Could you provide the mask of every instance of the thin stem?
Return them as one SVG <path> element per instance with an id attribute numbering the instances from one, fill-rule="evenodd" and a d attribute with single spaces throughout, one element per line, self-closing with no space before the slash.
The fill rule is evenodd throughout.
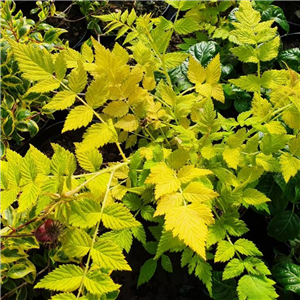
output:
<path id="1" fill-rule="evenodd" d="M 111 183 L 116 169 L 114 169 L 111 174 L 110 177 L 109 181 L 107 185 L 106 191 L 102 205 L 100 215 L 99 221 L 97 223 L 93 237 L 92 243 L 90 249 L 92 249 L 96 241 L 97 236 L 98 232 L 101 222 L 103 214 L 104 208 L 105 208 L 108 197 L 109 192 Z M 79 290 L 78 289 L 77 299 L 80 297 L 83 286 L 84 280 L 88 271 L 91 258 L 91 251 L 89 251 L 89 253 L 83 276 L 81 282 Z"/>

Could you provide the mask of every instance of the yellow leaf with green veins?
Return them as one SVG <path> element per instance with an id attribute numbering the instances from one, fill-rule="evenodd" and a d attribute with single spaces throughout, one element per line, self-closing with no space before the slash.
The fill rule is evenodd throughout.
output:
<path id="1" fill-rule="evenodd" d="M 220 54 L 217 54 L 210 62 L 206 68 L 205 70 L 206 74 L 206 83 L 213 84 L 218 83 L 220 79 L 221 73 Z"/>
<path id="2" fill-rule="evenodd" d="M 6 190 L 2 190 L 1 193 L 1 213 L 3 213 L 5 209 L 7 209 L 11 204 L 17 200 L 18 192 L 19 194 L 19 189 L 15 188 L 11 188 L 13 189 Z M 3 170 L 2 171 L 3 173 Z"/>
<path id="3" fill-rule="evenodd" d="M 61 51 L 58 55 L 55 61 L 55 66 L 54 64 L 55 69 L 55 73 L 58 80 L 61 81 L 63 80 L 66 74 L 67 68 L 67 67 L 64 55 L 64 51 Z"/>
<path id="4" fill-rule="evenodd" d="M 223 240 L 218 243 L 217 250 L 215 255 L 214 262 L 225 262 L 231 260 L 235 254 L 235 249 L 233 244 L 227 241 Z"/>
<path id="5" fill-rule="evenodd" d="M 79 164 L 84 170 L 91 172 L 95 172 L 99 171 L 102 164 L 103 160 L 102 154 L 96 149 L 92 149 L 92 150 L 84 152 L 80 151 L 76 151 L 76 157 Z"/>
<path id="6" fill-rule="evenodd" d="M 208 188 L 199 182 L 191 182 L 183 191 L 183 196 L 187 201 L 195 203 L 200 203 L 211 200 L 219 196 L 219 194 Z"/>
<path id="7" fill-rule="evenodd" d="M 35 205 L 39 195 L 40 195 L 41 191 L 41 189 L 40 185 L 35 182 L 30 182 L 24 187 L 21 195 L 18 200 L 19 203 L 18 212 L 19 213 L 23 212 Z"/>
<path id="8" fill-rule="evenodd" d="M 257 117 L 262 118 L 266 117 L 269 113 L 272 107 L 271 103 L 267 100 L 261 97 L 259 93 L 254 93 L 254 96 L 252 100 L 252 107 L 253 115 Z"/>
<path id="9" fill-rule="evenodd" d="M 237 79 L 230 79 L 229 82 L 247 91 L 252 92 L 259 92 L 261 88 L 261 80 L 255 75 L 247 75 L 245 76 L 241 76 Z"/>
<path id="10" fill-rule="evenodd" d="M 103 111 L 104 113 L 114 117 L 121 117 L 127 114 L 129 110 L 129 106 L 125 101 L 121 101 L 115 101 L 108 103 L 108 104 L 104 109 Z"/>
<path id="11" fill-rule="evenodd" d="M 188 57 L 188 54 L 184 53 L 179 53 L 173 52 L 175 53 L 167 53 L 165 56 L 165 64 L 167 69 L 175 68 L 182 64 L 184 60 Z"/>
<path id="12" fill-rule="evenodd" d="M 115 127 L 118 128 L 125 130 L 123 131 L 128 131 L 128 132 L 136 130 L 139 126 L 139 120 L 133 115 L 127 115 L 119 119 L 117 123 L 115 123 Z"/>
<path id="13" fill-rule="evenodd" d="M 260 13 L 252 8 L 252 3 L 249 1 L 241 1 L 239 5 L 239 8 L 237 12 L 235 13 L 236 17 L 237 20 L 244 25 L 250 28 L 257 25 L 260 21 L 261 20 Z"/>
<path id="14" fill-rule="evenodd" d="M 161 81 L 158 86 L 157 89 L 158 94 L 160 95 L 164 102 L 171 106 L 174 106 L 176 102 L 177 98 L 175 93 L 172 88 L 171 88 L 168 86 L 162 81 Z"/>
<path id="15" fill-rule="evenodd" d="M 250 63 L 258 63 L 259 61 L 259 59 L 257 57 L 257 52 L 252 46 L 248 45 L 241 45 L 241 46 L 230 49 L 230 50 L 233 54 L 237 56 L 240 61 Z"/>
<path id="16" fill-rule="evenodd" d="M 240 146 L 244 141 L 246 137 L 246 129 L 244 128 L 240 129 L 239 129 L 236 133 L 229 136 L 227 140 L 227 144 L 232 148 L 236 148 Z"/>
<path id="17" fill-rule="evenodd" d="M 271 155 L 266 155 L 262 153 L 259 153 L 256 157 L 256 163 L 257 165 L 262 167 L 265 171 L 270 172 L 280 172 L 280 167 L 279 163 L 277 159 Z"/>
<path id="18" fill-rule="evenodd" d="M 195 20 L 191 18 L 185 17 L 186 18 L 181 18 L 177 20 L 174 24 L 174 30 L 179 34 L 188 34 L 196 31 L 199 29 L 199 25 Z"/>
<path id="19" fill-rule="evenodd" d="M 282 117 L 283 120 L 290 128 L 298 130 L 300 129 L 300 121 L 299 123 L 300 117 L 300 111 L 294 106 L 291 107 L 284 110 Z"/>
<path id="20" fill-rule="evenodd" d="M 276 35 L 277 31 L 277 27 L 273 28 L 269 28 L 259 31 L 255 31 L 256 35 L 255 40 L 256 38 L 257 43 L 262 43 L 270 41 Z M 273 44 L 269 44 L 271 45 L 267 46 L 271 48 L 271 51 L 270 55 L 273 56 L 274 51 Z M 266 54 L 265 49 L 261 51 L 264 52 L 262 53 Z M 270 60 L 271 59 L 267 59 L 268 54 L 265 58 L 268 60 Z M 261 23 L 258 25 L 262 24 L 264 23 Z M 265 44 L 261 45 L 264 46 Z M 278 37 L 274 38 L 277 39 L 277 38 Z M 268 22 L 263 22 L 266 23 Z M 261 58 L 260 60 L 262 60 Z M 276 42 L 277 44 L 277 41 Z"/>
<path id="21" fill-rule="evenodd" d="M 259 61 L 269 61 L 277 57 L 278 53 L 278 49 L 280 44 L 280 39 L 281 38 L 277 37 L 272 40 L 263 44 L 257 49 Z"/>
<path id="22" fill-rule="evenodd" d="M 248 204 L 251 205 L 257 205 L 272 201 L 268 198 L 262 193 L 257 190 L 252 188 L 249 188 L 243 191 L 243 201 Z"/>
<path id="23" fill-rule="evenodd" d="M 81 61 L 78 61 L 78 65 L 77 68 L 73 69 L 70 74 L 69 79 L 69 87 L 75 94 L 82 92 L 85 87 L 86 87 L 87 81 L 87 74 L 85 70 Z"/>
<path id="24" fill-rule="evenodd" d="M 36 84 L 30 88 L 27 92 L 28 93 L 44 93 L 52 91 L 60 87 L 60 83 L 57 79 L 53 78 L 48 78 L 46 79 L 41 81 Z"/>
<path id="25" fill-rule="evenodd" d="M 206 77 L 206 73 L 204 68 L 201 65 L 194 57 L 190 56 L 189 61 L 189 65 L 187 74 L 190 81 L 195 84 L 201 84 L 205 81 Z"/>
<path id="26" fill-rule="evenodd" d="M 180 187 L 180 180 L 173 175 L 174 176 L 165 176 L 161 179 L 159 183 L 156 184 L 155 189 L 155 199 L 159 199 L 162 195 L 169 194 L 173 192 L 176 192 Z"/>
<path id="27" fill-rule="evenodd" d="M 84 106 L 77 106 L 71 110 L 66 118 L 62 132 L 62 133 L 68 131 L 77 129 L 81 127 L 85 127 L 92 121 L 94 112 L 90 107 Z"/>
<path id="28" fill-rule="evenodd" d="M 283 176 L 286 182 L 288 182 L 291 177 L 295 176 L 300 169 L 300 160 L 288 153 L 283 153 L 280 157 L 280 161 L 281 169 Z"/>
<path id="29" fill-rule="evenodd" d="M 92 63 L 94 59 L 94 56 L 92 48 L 88 46 L 86 42 L 84 43 L 83 44 L 81 48 L 81 52 L 82 56 L 88 63 Z"/>
<path id="30" fill-rule="evenodd" d="M 226 148 L 223 152 L 223 157 L 227 164 L 230 168 L 237 169 L 238 164 L 239 162 L 241 151 L 242 150 L 238 147 L 239 148 Z"/>
<path id="31" fill-rule="evenodd" d="M 264 126 L 266 127 L 270 134 L 286 134 L 286 130 L 280 121 L 271 121 L 267 123 Z"/>
<path id="32" fill-rule="evenodd" d="M 59 93 L 55 94 L 51 101 L 43 107 L 44 109 L 57 110 L 63 110 L 73 105 L 75 101 L 76 97 L 76 94 L 72 91 L 64 90 L 66 91 L 57 92 Z"/>
<path id="33" fill-rule="evenodd" d="M 213 172 L 209 170 L 196 168 L 194 166 L 190 165 L 191 166 L 185 166 L 181 168 L 178 172 L 178 177 L 182 184 L 183 183 L 187 183 L 191 181 L 193 179 L 202 176 L 213 174 Z"/>
<path id="34" fill-rule="evenodd" d="M 212 214 L 210 210 L 207 206 L 203 204 L 194 203 L 184 206 L 182 206 L 171 209 L 166 213 L 165 218 L 165 229 L 172 231 L 173 237 L 178 236 L 179 240 L 180 239 L 200 256 L 205 260 L 206 256 L 205 246 L 207 238 L 208 231 L 207 226 L 214 223 L 214 219 Z"/>
<path id="35" fill-rule="evenodd" d="M 254 33 L 252 29 L 245 28 L 241 28 L 236 30 L 231 31 L 231 36 L 232 34 L 235 38 L 238 44 L 245 44 L 256 45 L 256 38 Z M 233 23 L 234 27 L 236 23 Z M 241 25 L 244 27 L 244 24 Z"/>
<path id="36" fill-rule="evenodd" d="M 169 210 L 179 206 L 182 206 L 183 202 L 183 198 L 181 193 L 176 193 L 172 194 L 168 194 L 161 196 L 159 200 L 157 201 L 157 205 L 156 210 L 153 216 L 154 217 L 166 214 Z"/>
<path id="37" fill-rule="evenodd" d="M 300 135 L 298 134 L 299 135 L 295 138 L 294 138 L 289 141 L 289 149 L 291 154 L 296 156 L 300 156 Z"/>
<path id="38" fill-rule="evenodd" d="M 107 100 L 109 95 L 107 82 L 106 81 L 104 77 L 103 76 L 98 78 L 97 78 L 88 86 L 87 91 L 85 95 L 86 103 L 94 109 L 98 108 L 104 104 Z"/>

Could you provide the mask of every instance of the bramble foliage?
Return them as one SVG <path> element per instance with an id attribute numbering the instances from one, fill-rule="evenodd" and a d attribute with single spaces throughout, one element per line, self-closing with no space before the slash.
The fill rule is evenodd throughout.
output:
<path id="1" fill-rule="evenodd" d="M 174 23 L 163 18 L 151 19 L 151 15 L 136 16 L 134 10 L 110 14 L 100 18 L 109 22 L 108 31 L 119 28 L 118 37 L 127 34 L 124 44 L 131 43 L 126 49 L 117 43 L 111 52 L 93 39 L 93 49 L 84 44 L 80 53 L 69 48 L 53 54 L 29 45 L 22 45 L 8 39 L 23 77 L 35 81 L 30 90 L 37 93 L 56 92 L 45 108 L 56 110 L 70 109 L 62 132 L 86 127 L 82 142 L 77 144 L 75 155 L 53 143 L 54 155 L 49 158 L 32 146 L 24 158 L 9 149 L 2 164 L 2 197 L 1 210 L 4 226 L 2 234 L 9 238 L 3 239 L 2 259 L 5 277 L 20 278 L 35 284 L 35 288 L 61 292 L 50 299 L 82 299 L 116 299 L 120 285 L 111 280 L 110 273 L 115 270 L 131 271 L 122 251 L 129 252 L 134 237 L 140 241 L 153 257 L 145 262 L 141 269 L 138 286 L 151 279 L 159 262 L 166 271 L 172 272 L 173 267 L 167 252 L 181 252 L 181 264 L 202 281 L 213 299 L 225 299 L 260 300 L 278 298 L 270 271 L 263 259 L 263 254 L 253 242 L 242 236 L 249 230 L 240 213 L 244 209 L 253 208 L 260 212 L 273 215 L 270 204 L 272 196 L 263 190 L 258 183 L 268 175 L 278 174 L 283 176 L 282 187 L 287 186 L 300 169 L 300 138 L 299 134 L 300 98 L 300 75 L 291 69 L 260 72 L 260 62 L 270 60 L 277 56 L 280 41 L 269 21 L 264 22 L 248 1 L 241 1 L 236 15 L 235 30 L 230 33 L 238 46 L 231 50 L 241 61 L 257 63 L 257 74 L 233 79 L 232 83 L 253 94 L 251 110 L 238 115 L 237 119 L 223 117 L 215 111 L 212 99 L 223 102 L 225 98 L 220 80 L 221 72 L 220 54 L 216 54 L 205 67 L 198 59 L 186 53 L 166 53 L 173 32 L 186 34 L 193 17 L 179 19 L 179 12 L 190 9 L 191 1 L 177 1 L 178 12 Z M 53 270 L 36 283 L 36 270 L 25 251 L 40 247 L 35 237 L 14 237 L 30 233 L 46 219 L 57 220 L 64 228 L 50 254 Z M 192 88 L 180 92 L 173 88 L 169 71 L 184 62 L 188 63 L 187 76 Z M 99 148 L 107 144 L 116 144 L 123 160 L 104 165 Z M 137 222 L 137 218 L 155 223 L 151 228 L 153 239 L 147 242 L 143 222 Z M 224 263 L 224 270 L 221 275 L 213 270 L 214 264 Z M 293 234 L 281 232 L 282 240 L 297 237 Z M 78 163 L 87 173 L 74 175 Z M 120 146 L 131 149 L 131 154 L 127 157 Z M 291 211 L 289 220 L 299 218 Z M 261 89 L 267 89 L 267 97 L 262 96 Z M 279 234 L 269 224 L 274 236 Z"/>

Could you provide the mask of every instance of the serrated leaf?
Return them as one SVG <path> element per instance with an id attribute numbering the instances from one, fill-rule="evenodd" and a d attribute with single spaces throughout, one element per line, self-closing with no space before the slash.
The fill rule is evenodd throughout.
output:
<path id="1" fill-rule="evenodd" d="M 234 279 L 227 280 L 223 280 L 222 277 L 222 272 L 213 272 L 212 281 L 213 285 L 212 290 L 213 295 L 213 299 L 218 300 L 230 300 L 237 299 L 236 290 L 236 283 Z"/>
<path id="2" fill-rule="evenodd" d="M 76 95 L 74 92 L 65 90 L 66 91 L 57 92 L 59 93 L 55 94 L 51 101 L 43 107 L 44 109 L 63 110 L 71 106 L 72 106 L 75 101 L 76 97 Z"/>
<path id="3" fill-rule="evenodd" d="M 253 242 L 246 239 L 238 239 L 234 244 L 234 246 L 235 250 L 244 255 L 251 256 L 261 256 L 263 255 L 257 248 Z"/>
<path id="4" fill-rule="evenodd" d="M 211 200 L 219 196 L 219 194 L 208 188 L 199 182 L 191 182 L 183 191 L 183 196 L 187 201 L 196 203 L 200 203 Z"/>
<path id="5" fill-rule="evenodd" d="M 218 243 L 217 250 L 216 252 L 214 261 L 217 262 L 225 262 L 231 259 L 235 254 L 235 248 L 233 244 L 227 241 L 223 240 Z"/>
<path id="6" fill-rule="evenodd" d="M 257 205 L 271 201 L 270 199 L 266 197 L 263 193 L 260 192 L 255 189 L 249 188 L 250 189 L 245 189 L 243 192 L 243 201 L 250 205 Z"/>
<path id="7" fill-rule="evenodd" d="M 259 61 L 259 59 L 257 57 L 257 53 L 255 49 L 250 45 L 241 45 L 241 46 L 230 49 L 230 50 L 233 54 L 237 56 L 240 61 L 248 63 L 258 63 Z"/>
<path id="8" fill-rule="evenodd" d="M 244 266 L 243 261 L 235 258 L 228 263 L 224 269 L 223 276 L 222 274 L 222 279 L 225 280 L 236 277 L 240 276 L 243 272 L 244 270 Z"/>
<path id="9" fill-rule="evenodd" d="M 197 276 L 205 285 L 211 296 L 212 292 L 212 269 L 211 265 L 207 262 L 203 260 L 204 259 L 198 256 L 197 257 L 197 258 L 195 270 L 195 276 Z"/>
<path id="10" fill-rule="evenodd" d="M 206 205 L 193 203 L 189 205 L 177 207 L 172 209 L 166 214 L 165 218 L 165 222 L 166 230 L 171 230 L 174 236 L 178 236 L 182 240 L 190 247 L 199 255 L 204 259 L 206 258 L 205 247 L 208 232 L 207 225 L 213 224 L 214 220 L 210 210 Z"/>
<path id="11" fill-rule="evenodd" d="M 293 263 L 287 262 L 286 263 L 282 263 L 278 264 L 273 267 L 272 273 L 277 282 L 281 284 L 284 288 L 284 289 L 295 293 L 300 296 L 300 266 Z"/>
<path id="12" fill-rule="evenodd" d="M 69 264 L 67 265 L 61 265 L 53 271 L 44 277 L 41 281 L 36 284 L 34 288 L 44 288 L 55 291 L 71 292 L 79 288 L 83 276 L 84 270 L 78 266 Z"/>
<path id="13" fill-rule="evenodd" d="M 215 84 L 219 82 L 221 74 L 221 67 L 220 60 L 220 56 L 218 53 L 210 62 L 206 68 L 205 70 L 206 74 L 206 83 L 213 84 Z"/>
<path id="14" fill-rule="evenodd" d="M 109 94 L 108 89 L 108 85 L 104 78 L 100 77 L 95 80 L 88 86 L 87 91 L 85 96 L 88 104 L 90 106 L 94 109 L 98 108 L 106 102 Z"/>
<path id="15" fill-rule="evenodd" d="M 92 239 L 87 233 L 82 230 L 74 229 L 76 230 L 69 230 L 66 236 L 65 237 L 65 241 L 66 241 L 63 245 L 63 249 L 66 254 L 70 257 L 76 257 L 80 258 L 86 255 L 90 250 L 92 243 Z"/>
<path id="16" fill-rule="evenodd" d="M 239 163 L 240 155 L 241 151 L 240 148 L 226 148 L 223 152 L 223 157 L 227 164 L 230 168 L 237 169 L 238 163 Z"/>
<path id="17" fill-rule="evenodd" d="M 259 78 L 255 75 L 248 75 L 244 76 L 241 76 L 237 79 L 230 79 L 229 82 L 244 90 L 251 92 L 259 92 L 261 87 L 261 82 Z"/>
<path id="18" fill-rule="evenodd" d="M 178 172 L 178 177 L 182 184 L 183 183 L 187 183 L 196 178 L 201 177 L 207 175 L 213 174 L 214 173 L 210 170 L 206 169 L 195 168 L 194 166 L 183 166 Z"/>
<path id="19" fill-rule="evenodd" d="M 17 196 L 19 192 L 19 189 L 12 189 L 8 190 L 5 190 L 1 191 L 1 213 L 3 213 L 5 209 L 7 209 L 11 204 L 17 200 Z M 2 171 L 3 173 L 3 170 Z"/>
<path id="20" fill-rule="evenodd" d="M 116 244 L 122 249 L 123 249 L 128 253 L 130 250 L 133 240 L 132 234 L 129 229 L 125 229 L 121 230 L 115 230 L 107 232 L 101 235 L 101 239 L 107 238 L 107 239 L 112 241 Z M 131 229 L 139 228 L 140 227 L 135 227 Z"/>
<path id="21" fill-rule="evenodd" d="M 188 57 L 188 54 L 184 53 L 181 53 L 176 52 L 172 53 L 167 53 L 165 56 L 165 64 L 167 69 L 175 68 L 182 64 L 184 60 Z"/>
<path id="22" fill-rule="evenodd" d="M 140 273 L 138 279 L 137 287 L 149 281 L 153 276 L 156 270 L 157 266 L 157 261 L 150 258 L 144 263 L 140 270 Z"/>
<path id="23" fill-rule="evenodd" d="M 141 224 L 137 221 L 135 219 L 127 208 L 121 204 L 115 203 L 108 205 L 103 209 L 103 220 L 102 218 L 103 223 L 106 228 L 115 229 L 117 230 L 126 228 L 137 227 Z"/>
<path id="24" fill-rule="evenodd" d="M 76 152 L 76 157 L 79 164 L 84 170 L 91 172 L 95 172 L 99 171 L 102 164 L 103 160 L 102 154 L 96 149 L 93 149 L 85 152 L 81 152 L 81 151 Z"/>
<path id="25" fill-rule="evenodd" d="M 285 242 L 290 239 L 291 240 L 295 238 L 298 234 L 300 229 L 300 221 L 298 216 L 291 210 L 287 210 L 283 212 L 276 215 L 270 222 L 267 228 L 268 234 L 273 237 L 282 242 Z"/>
<path id="26" fill-rule="evenodd" d="M 288 153 L 283 153 L 280 157 L 280 163 L 283 176 L 286 182 L 287 182 L 291 179 L 290 178 L 296 175 L 300 169 L 300 160 Z"/>
<path id="27" fill-rule="evenodd" d="M 37 203 L 36 202 L 41 191 L 40 185 L 38 183 L 34 182 L 29 182 L 23 189 L 23 191 L 18 201 L 19 203 L 18 211 L 19 213 L 25 211 L 29 208 L 30 208 Z"/>
<path id="28" fill-rule="evenodd" d="M 246 275 L 245 275 L 239 280 L 237 289 L 239 297 L 242 300 L 273 300 L 273 299 L 278 297 L 274 287 L 272 286 L 276 283 L 274 281 L 264 276 Z"/>
<path id="29" fill-rule="evenodd" d="M 271 275 L 271 273 L 270 271 L 262 260 L 258 258 L 254 257 L 247 257 L 244 261 L 244 266 L 248 273 L 255 275 Z"/>
<path id="30" fill-rule="evenodd" d="M 69 81 L 69 87 L 75 94 L 82 92 L 85 87 L 87 83 L 87 74 L 81 62 L 82 61 L 78 61 L 77 66 L 77 68 L 73 69 L 70 74 Z"/>
<path id="31" fill-rule="evenodd" d="M 31 154 L 36 166 L 37 172 L 40 173 L 47 175 L 50 173 L 50 159 L 44 154 L 32 145 L 30 145 L 30 150 Z"/>
<path id="32" fill-rule="evenodd" d="M 102 273 L 98 270 L 89 273 L 84 277 L 84 281 L 83 283 L 88 292 L 92 294 L 99 295 L 105 294 L 117 290 L 121 287 L 119 284 L 115 284 L 108 274 Z"/>
<path id="33" fill-rule="evenodd" d="M 116 134 L 115 130 L 112 124 L 108 124 L 104 123 L 100 124 L 97 123 L 90 126 L 84 134 L 83 137 L 83 141 L 80 146 L 80 151 L 86 151 L 94 148 L 98 148 L 104 146 L 104 145 L 115 141 L 117 137 Z"/>
<path id="34" fill-rule="evenodd" d="M 46 79 L 41 81 L 37 83 L 28 90 L 27 93 L 46 93 L 54 90 L 60 87 L 60 82 L 59 82 L 54 78 L 48 78 Z"/>
<path id="35" fill-rule="evenodd" d="M 196 60 L 193 56 L 190 56 L 189 63 L 189 65 L 187 73 L 188 78 L 192 83 L 197 84 L 201 84 L 205 81 L 206 77 L 206 73 L 205 70 L 199 62 L 200 61 Z"/>
<path id="36" fill-rule="evenodd" d="M 184 17 L 186 18 L 181 18 L 177 20 L 174 24 L 174 30 L 179 34 L 188 34 L 197 31 L 199 27 L 198 23 L 194 20 L 195 19 Z"/>
<path id="37" fill-rule="evenodd" d="M 91 253 L 94 263 L 103 268 L 106 268 L 112 270 L 125 270 L 130 271 L 131 269 L 127 262 L 126 261 L 124 256 L 119 246 L 112 242 L 107 239 L 104 239 L 100 238 L 94 245 L 92 249 L 91 248 Z"/>
<path id="38" fill-rule="evenodd" d="M 266 43 L 265 43 L 258 48 L 258 57 L 260 61 L 269 61 L 277 57 L 278 53 L 278 49 L 280 44 L 280 39 L 277 35 L 277 37 L 270 41 Z"/>
<path id="39" fill-rule="evenodd" d="M 12 41 L 10 41 L 15 57 L 18 62 L 19 67 L 23 74 L 22 76 L 26 79 L 35 81 L 44 80 L 51 78 L 53 74 L 54 70 L 54 66 L 51 55 L 45 48 L 35 47 L 30 44 L 26 45 Z"/>
<path id="40" fill-rule="evenodd" d="M 70 293 L 62 293 L 55 295 L 51 297 L 51 300 L 76 300 L 76 296 L 74 294 Z M 78 298 L 80 299 L 83 297 Z"/>
<path id="41" fill-rule="evenodd" d="M 172 263 L 169 257 L 170 256 L 164 255 L 162 255 L 161 260 L 161 264 L 164 270 L 170 273 L 174 272 L 173 271 L 173 268 Z"/>
<path id="42" fill-rule="evenodd" d="M 115 127 L 118 128 L 122 129 L 129 132 L 131 131 L 135 131 L 139 126 L 139 121 L 135 116 L 130 114 L 131 115 L 127 115 L 118 120 L 119 121 L 115 123 Z"/>
<path id="43" fill-rule="evenodd" d="M 84 106 L 77 106 L 71 110 L 68 115 L 64 124 L 63 128 L 62 133 L 68 131 L 77 129 L 81 127 L 85 127 L 92 121 L 93 117 L 93 111 L 90 107 Z"/>
<path id="44" fill-rule="evenodd" d="M 122 117 L 128 113 L 129 109 L 129 105 L 124 101 L 120 101 L 122 100 L 118 101 L 115 101 L 111 102 L 105 107 L 103 111 L 104 113 L 114 117 Z"/>

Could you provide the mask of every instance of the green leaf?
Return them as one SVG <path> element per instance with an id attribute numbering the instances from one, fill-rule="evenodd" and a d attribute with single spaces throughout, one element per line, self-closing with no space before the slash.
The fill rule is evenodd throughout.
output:
<path id="1" fill-rule="evenodd" d="M 84 270 L 78 266 L 70 264 L 66 265 L 61 265 L 53 271 L 44 277 L 41 281 L 36 284 L 34 288 L 44 288 L 56 291 L 71 292 L 79 288 L 83 276 Z"/>
<path id="2" fill-rule="evenodd" d="M 51 29 L 47 30 L 44 36 L 44 41 L 47 43 L 51 43 L 49 44 L 56 42 L 60 35 L 66 32 L 68 32 L 67 30 L 59 28 L 49 28 Z"/>
<path id="3" fill-rule="evenodd" d="M 23 263 L 17 263 L 12 266 L 7 273 L 7 276 L 10 278 L 15 279 L 19 279 L 24 277 L 28 274 L 34 272 L 35 272 L 35 268 L 34 270 L 29 266 Z"/>
<path id="4" fill-rule="evenodd" d="M 77 106 L 71 110 L 68 115 L 64 124 L 63 128 L 62 133 L 70 130 L 74 130 L 79 128 L 81 127 L 85 127 L 92 121 L 94 112 L 93 111 L 90 107 L 84 106 Z"/>
<path id="5" fill-rule="evenodd" d="M 236 299 L 237 295 L 236 294 L 236 284 L 234 279 L 227 280 L 223 280 L 222 277 L 222 272 L 213 272 L 212 282 L 213 286 L 212 287 L 213 299 L 216 300 L 231 300 Z"/>
<path id="6" fill-rule="evenodd" d="M 5 190 L 1 191 L 1 213 L 3 213 L 11 204 L 17 200 L 17 196 L 19 192 L 19 189 L 12 189 L 8 190 Z"/>
<path id="7" fill-rule="evenodd" d="M 91 251 L 91 253 L 94 263 L 103 268 L 106 268 L 112 270 L 124 270 L 131 271 L 130 267 L 126 261 L 124 256 L 119 246 L 112 242 L 107 239 L 100 238 L 94 245 L 94 246 Z"/>
<path id="8" fill-rule="evenodd" d="M 223 280 L 225 280 L 236 277 L 240 276 L 243 273 L 244 269 L 244 265 L 242 260 L 235 258 L 234 258 L 227 264 L 224 270 L 222 277 Z"/>
<path id="9" fill-rule="evenodd" d="M 112 203 L 114 204 L 107 205 L 103 210 L 103 220 L 102 218 L 103 223 L 106 228 L 115 229 L 117 230 L 120 229 L 135 227 L 140 226 L 140 223 L 137 221 L 135 219 L 127 208 L 121 204 L 117 203 Z"/>
<path id="10" fill-rule="evenodd" d="M 170 273 L 174 272 L 173 271 L 173 268 L 172 263 L 169 257 L 169 256 L 163 254 L 161 258 L 161 264 L 164 270 Z"/>
<path id="11" fill-rule="evenodd" d="M 113 230 L 105 233 L 101 235 L 101 239 L 107 238 L 107 239 L 112 241 L 116 244 L 122 249 L 123 249 L 128 253 L 130 250 L 133 240 L 132 234 L 129 229 L 125 229 L 121 230 Z M 138 228 L 140 227 L 136 227 L 134 228 Z"/>
<path id="12" fill-rule="evenodd" d="M 245 275 L 239 280 L 237 289 L 239 297 L 239 299 L 244 300 L 273 300 L 278 297 L 274 287 L 272 286 L 276 283 L 274 281 L 264 276 L 246 275 Z"/>
<path id="13" fill-rule="evenodd" d="M 259 78 L 255 75 L 249 75 L 245 76 L 241 76 L 237 79 L 230 79 L 229 82 L 244 90 L 251 92 L 259 92 L 261 87 L 261 83 Z"/>
<path id="14" fill-rule="evenodd" d="M 254 257 L 247 257 L 244 261 L 244 266 L 248 273 L 255 275 L 271 275 L 271 273 L 270 271 L 262 260 L 258 258 Z"/>
<path id="15" fill-rule="evenodd" d="M 272 273 L 277 282 L 283 286 L 285 290 L 287 290 L 295 293 L 300 296 L 300 266 L 289 262 L 285 262 L 287 263 L 282 263 L 278 264 L 273 267 Z"/>
<path id="16" fill-rule="evenodd" d="M 149 281 L 153 276 L 156 270 L 157 266 L 157 261 L 150 258 L 144 263 L 140 270 L 140 273 L 138 279 L 137 287 Z"/>
<path id="17" fill-rule="evenodd" d="M 290 239 L 290 240 L 294 239 L 298 235 L 300 228 L 300 221 L 298 216 L 291 210 L 287 210 L 283 212 L 278 214 L 273 218 L 272 219 L 268 225 L 267 230 L 269 235 L 282 242 L 285 242 Z"/>
<path id="18" fill-rule="evenodd" d="M 262 20 L 265 21 L 269 20 L 273 20 L 278 24 L 287 32 L 289 32 L 289 25 L 283 11 L 280 7 L 272 5 L 269 5 L 261 11 Z"/>
<path id="19" fill-rule="evenodd" d="M 250 45 L 241 45 L 241 46 L 230 49 L 230 50 L 233 54 L 237 56 L 240 61 L 248 63 L 258 63 L 259 61 L 257 53 L 255 49 Z"/>
<path id="20" fill-rule="evenodd" d="M 196 264 L 195 270 L 195 274 L 205 285 L 211 296 L 212 292 L 212 266 L 207 262 L 203 260 L 204 259 L 199 256 L 196 256 L 197 259 Z"/>
<path id="21" fill-rule="evenodd" d="M 72 257 L 76 257 L 80 258 L 86 255 L 90 250 L 92 244 L 92 240 L 90 236 L 85 232 L 82 230 L 75 229 L 73 230 L 69 230 L 65 237 L 65 241 L 66 241 L 63 245 L 63 249 L 67 256 Z"/>
<path id="22" fill-rule="evenodd" d="M 71 293 L 62 293 L 55 295 L 51 297 L 51 300 L 75 300 L 77 299 L 75 295 Z M 83 297 L 78 298 L 80 299 Z"/>
<path id="23" fill-rule="evenodd" d="M 238 239 L 234 244 L 234 246 L 235 250 L 244 255 L 251 256 L 261 256 L 263 255 L 257 248 L 253 242 L 246 239 Z"/>
<path id="24" fill-rule="evenodd" d="M 233 244 L 227 241 L 223 240 L 224 241 L 219 242 L 217 248 L 217 249 L 214 260 L 216 262 L 225 262 L 231 259 L 235 254 L 235 248 Z"/>
<path id="25" fill-rule="evenodd" d="M 199 26 L 197 22 L 194 19 L 185 17 L 186 18 L 181 18 L 177 20 L 174 24 L 174 30 L 179 34 L 183 34 L 183 35 L 191 33 L 198 30 Z"/>
<path id="26" fill-rule="evenodd" d="M 84 285 L 88 292 L 89 292 L 96 295 L 100 295 L 104 294 L 118 290 L 121 286 L 122 285 L 116 284 L 115 284 L 108 274 L 102 273 L 99 270 L 88 273 L 84 279 Z"/>

